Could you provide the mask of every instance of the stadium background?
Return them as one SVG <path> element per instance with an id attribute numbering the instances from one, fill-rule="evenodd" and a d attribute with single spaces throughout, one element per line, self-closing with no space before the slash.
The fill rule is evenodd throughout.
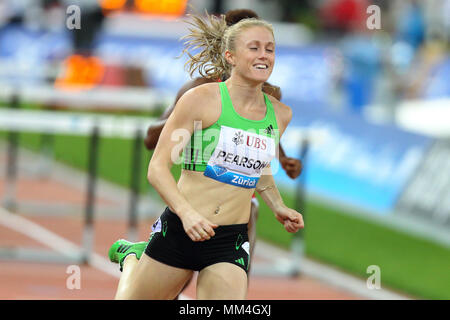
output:
<path id="1" fill-rule="evenodd" d="M 73 217 L 74 213 L 63 213 L 64 203 L 49 207 L 52 202 L 59 201 L 55 191 L 45 192 L 42 180 L 29 192 L 47 203 L 21 207 L 20 201 L 27 187 L 17 180 L 17 201 L 11 201 L 11 169 L 8 165 L 15 140 L 19 145 L 19 154 L 29 155 L 19 168 L 24 180 L 55 175 L 54 167 L 61 163 L 82 171 L 95 170 L 98 178 L 131 191 L 131 202 L 151 202 L 138 207 L 138 221 L 147 222 L 154 218 L 162 204 L 146 180 L 145 173 L 151 154 L 133 146 L 141 140 L 131 134 L 118 134 L 98 140 L 98 165 L 92 169 L 92 135 L 73 134 L 41 129 L 44 133 L 30 133 L 25 120 L 11 111 L 42 112 L 29 115 L 42 124 L 51 113 L 69 117 L 73 114 L 112 116 L 115 125 L 126 117 L 140 118 L 143 128 L 161 114 L 188 76 L 183 67 L 185 57 L 177 58 L 183 48 L 179 39 L 187 31 L 182 19 L 187 12 L 206 10 L 211 13 L 222 13 L 233 8 L 249 8 L 274 24 L 277 43 L 277 60 L 270 82 L 282 88 L 282 101 L 293 108 L 294 117 L 282 141 L 288 156 L 304 157 L 305 171 L 297 181 L 290 180 L 275 163 L 276 179 L 286 203 L 304 213 L 307 228 L 295 239 L 277 224 L 262 201 L 258 229 L 258 238 L 294 253 L 298 251 L 308 259 L 334 268 L 363 280 L 369 277 L 367 267 L 375 265 L 381 269 L 381 285 L 413 298 L 450 299 L 450 142 L 450 60 L 448 42 L 450 34 L 450 1 L 372 1 L 366 0 L 280 1 L 167 1 L 4 1 L 0 1 L 0 76 L 2 175 L 2 207 L 44 226 L 46 215 L 59 218 L 56 230 L 66 238 L 72 225 L 61 217 Z M 17 237 L 6 226 L 2 225 L 0 263 L 7 270 L 15 246 L 34 243 Z M 124 200 L 121 213 L 110 213 L 116 220 L 101 222 L 113 224 L 108 237 L 126 236 L 127 211 L 137 213 Z M 76 22 L 76 11 L 67 10 L 71 4 L 80 8 L 80 29 L 70 29 Z M 376 20 L 376 8 L 380 8 L 380 26 L 374 30 L 368 26 Z M 143 223 L 138 228 L 141 239 L 147 235 Z M 95 216 L 102 219 L 109 215 L 106 209 Z M 95 98 L 93 93 L 103 90 L 107 93 Z M 80 195 L 77 204 L 83 207 L 84 198 Z M 173 171 L 177 177 L 180 169 L 175 167 Z M 10 126 L 17 119 L 16 130 Z M 6 294 L 1 298 L 15 298 Z"/>

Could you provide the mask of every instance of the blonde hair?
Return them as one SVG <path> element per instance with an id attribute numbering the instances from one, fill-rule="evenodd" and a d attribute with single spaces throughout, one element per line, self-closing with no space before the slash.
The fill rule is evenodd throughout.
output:
<path id="1" fill-rule="evenodd" d="M 217 79 L 221 79 L 230 75 L 231 71 L 231 66 L 225 59 L 224 52 L 227 50 L 234 52 L 236 45 L 236 39 L 241 32 L 251 27 L 257 26 L 261 26 L 266 28 L 274 34 L 272 25 L 262 20 L 255 18 L 246 18 L 241 20 L 234 25 L 228 26 L 224 15 L 217 17 L 207 13 L 205 18 L 199 15 L 191 15 L 193 21 L 186 21 L 191 26 L 188 29 L 190 33 L 180 39 L 185 40 L 182 54 L 186 53 L 189 57 L 188 61 L 184 64 L 191 77 L 192 77 L 196 69 L 202 77 Z M 200 52 L 193 55 L 189 52 L 200 48 Z"/>

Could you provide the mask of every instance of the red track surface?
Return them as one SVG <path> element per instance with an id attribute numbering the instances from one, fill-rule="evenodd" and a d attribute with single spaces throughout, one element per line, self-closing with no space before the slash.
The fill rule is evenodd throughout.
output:
<path id="1" fill-rule="evenodd" d="M 66 282 L 70 274 L 66 273 L 68 264 L 61 264 L 26 262 L 10 262 L 0 260 L 0 299 L 113 299 L 117 285 L 119 279 L 88 265 L 81 265 L 81 288 L 71 290 L 66 287 Z M 294 278 L 275 278 L 255 276 L 251 276 L 247 299 L 280 299 L 284 300 L 311 299 L 361 299 L 361 298 L 308 277 Z M 62 184 L 47 180 L 37 181 L 19 181 L 17 188 L 18 199 L 64 202 L 74 204 L 78 203 L 82 205 L 84 198 L 84 190 L 78 190 L 71 186 Z M 22 216 L 66 239 L 79 245 L 81 244 L 83 225 L 83 216 L 35 216 L 27 214 Z M 95 240 L 94 251 L 106 259 L 109 247 L 117 238 L 127 238 L 127 221 L 101 218 L 95 218 Z M 0 248 L 7 246 L 45 248 L 44 244 L 39 243 L 23 234 L 10 229 L 0 224 Z M 153 221 L 140 221 L 139 232 L 139 239 L 147 239 Z M 183 293 L 190 298 L 195 298 L 195 281 L 192 281 L 189 287 Z M 98 199 L 97 204 L 112 203 L 112 199 Z M 3 182 L 0 180 L 0 197 L 4 194 Z"/>

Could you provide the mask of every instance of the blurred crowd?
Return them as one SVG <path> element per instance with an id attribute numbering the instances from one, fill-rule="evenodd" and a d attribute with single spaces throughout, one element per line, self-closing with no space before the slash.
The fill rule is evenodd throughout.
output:
<path id="1" fill-rule="evenodd" d="M 450 85 L 441 83 L 450 77 L 450 60 L 448 43 L 450 38 L 450 0 L 439 1 L 395 0 L 391 1 L 371 0 L 321 0 L 321 6 L 317 8 L 319 25 L 317 34 L 336 43 L 336 47 L 340 49 L 342 68 L 337 68 L 336 77 L 336 91 L 341 98 L 336 100 L 339 107 L 345 106 L 359 113 L 366 105 L 381 105 L 393 116 L 394 109 L 398 102 L 405 99 L 423 99 L 450 96 Z M 373 4 L 380 8 L 380 29 L 368 29 L 367 20 L 371 14 L 366 9 Z M 438 83 L 432 82 L 434 77 Z M 435 74 L 441 72 L 448 74 Z"/>
<path id="2" fill-rule="evenodd" d="M 280 0 L 276 1 L 268 0 L 227 1 L 219 0 L 192 0 L 187 2 L 186 12 L 192 7 L 205 8 L 212 13 L 223 13 L 230 9 L 246 7 L 257 11 L 261 9 L 260 15 L 266 20 L 300 25 L 311 31 L 313 42 L 327 44 L 334 49 L 331 57 L 333 73 L 332 90 L 329 95 L 332 107 L 338 110 L 343 109 L 360 114 L 368 105 L 382 105 L 390 114 L 400 100 L 409 99 L 424 99 L 450 96 L 450 83 L 444 80 L 450 78 L 450 59 L 449 50 L 450 28 L 450 0 Z M 23 24 L 30 28 L 41 28 L 50 29 L 66 16 L 65 8 L 72 3 L 81 7 L 82 19 L 89 26 L 73 32 L 73 46 L 75 52 L 89 56 L 95 36 L 101 28 L 103 21 L 108 18 L 108 10 L 118 5 L 124 10 L 130 10 L 134 0 L 0 0 L 0 27 L 12 24 Z M 372 29 L 368 28 L 368 18 L 377 12 L 367 10 L 373 5 L 380 9 L 379 15 L 372 18 L 380 20 L 379 28 Z"/>
<path id="3" fill-rule="evenodd" d="M 379 105 L 385 108 L 388 121 L 399 101 L 406 99 L 424 99 L 450 96 L 450 84 L 445 79 L 450 78 L 450 58 L 449 51 L 450 29 L 450 1 L 446 0 L 427 1 L 411 0 L 341 0 L 297 1 L 283 0 L 279 3 L 282 7 L 282 19 L 287 22 L 303 24 L 311 29 L 317 42 L 333 43 L 337 50 L 333 58 L 334 90 L 332 105 L 359 113 L 368 105 Z M 373 4 L 380 9 L 379 13 L 380 23 L 379 28 L 369 29 L 368 18 L 376 12 L 369 9 Z"/>

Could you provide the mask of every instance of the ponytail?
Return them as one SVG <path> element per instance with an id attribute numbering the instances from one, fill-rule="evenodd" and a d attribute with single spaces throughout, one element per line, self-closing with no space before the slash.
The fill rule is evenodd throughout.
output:
<path id="1" fill-rule="evenodd" d="M 190 33 L 180 39 L 184 40 L 184 47 L 182 54 L 186 53 L 189 57 L 188 61 L 184 64 L 186 69 L 192 77 L 196 70 L 203 77 L 215 79 L 221 79 L 229 75 L 231 70 L 229 65 L 226 61 L 223 54 L 225 50 L 225 44 L 223 41 L 223 37 L 227 28 L 224 14 L 219 17 L 206 14 L 206 18 L 196 15 L 191 15 L 193 21 L 187 21 L 190 26 L 188 29 Z M 200 52 L 192 55 L 190 51 L 196 50 L 200 48 Z"/>

